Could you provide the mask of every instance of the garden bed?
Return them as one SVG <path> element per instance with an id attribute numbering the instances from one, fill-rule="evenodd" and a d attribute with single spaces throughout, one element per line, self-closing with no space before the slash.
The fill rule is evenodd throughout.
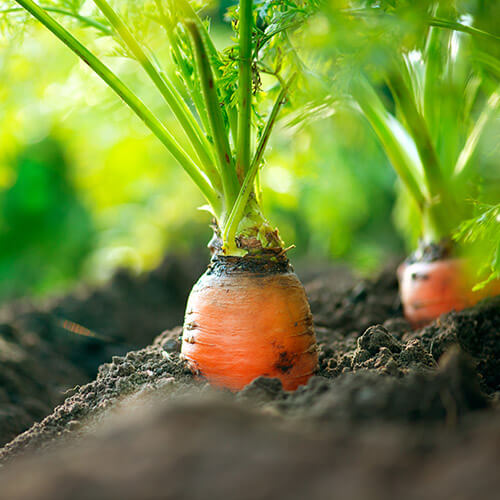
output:
<path id="1" fill-rule="evenodd" d="M 355 280 L 344 268 L 302 273 L 313 311 L 320 352 L 318 374 L 293 394 L 283 391 L 278 379 L 259 378 L 238 394 L 211 389 L 205 382 L 193 378 L 180 359 L 179 327 L 164 332 L 148 346 L 123 353 L 123 344 L 102 343 L 106 355 L 119 345 L 111 362 L 101 365 L 96 379 L 86 384 L 92 369 L 80 370 L 85 365 L 57 350 L 45 360 L 46 372 L 56 375 L 49 365 L 53 362 L 75 371 L 65 382 L 78 383 L 54 411 L 1 449 L 0 460 L 4 465 L 0 483 L 8 498 L 62 498 L 71 491 L 72 498 L 234 498 L 327 498 L 332 495 L 344 498 L 468 498 L 494 498 L 500 487 L 498 476 L 500 427 L 500 299 L 492 299 L 464 312 L 448 314 L 422 330 L 412 331 L 401 315 L 393 265 L 372 281 Z M 146 338 L 159 322 L 171 327 L 168 316 L 162 316 L 158 301 L 152 305 L 150 322 L 135 326 L 130 339 Z M 120 321 L 118 312 L 103 334 L 118 336 Z M 58 398 L 38 395 L 45 408 Z M 28 377 L 32 366 L 19 362 L 18 369 Z M 19 475 L 29 478 L 19 486 Z M 15 406 L 12 389 L 10 405 Z"/>

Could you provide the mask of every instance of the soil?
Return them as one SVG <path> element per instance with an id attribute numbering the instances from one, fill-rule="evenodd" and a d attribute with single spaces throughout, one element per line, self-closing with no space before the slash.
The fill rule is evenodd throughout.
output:
<path id="1" fill-rule="evenodd" d="M 0 485 L 3 499 L 172 498 L 186 499 L 217 498 L 265 499 L 342 498 L 355 499 L 498 498 L 500 454 L 500 297 L 485 301 L 471 309 L 445 315 L 424 329 L 413 332 L 401 314 L 394 265 L 389 266 L 373 281 L 356 280 L 344 268 L 302 273 L 311 304 L 320 349 L 318 374 L 294 393 L 283 391 L 279 379 L 258 378 L 239 393 L 216 391 L 202 380 L 194 379 L 179 357 L 181 328 L 165 331 L 149 345 L 112 358 L 111 362 L 101 365 L 94 381 L 75 387 L 54 411 L 0 450 Z M 13 353 L 20 344 L 11 336 Z M 76 369 L 70 357 L 66 359 L 69 369 Z M 19 339 L 25 331 L 16 326 Z M 57 358 L 62 367 L 63 351 Z"/>
<path id="2" fill-rule="evenodd" d="M 148 345 L 162 331 L 182 323 L 186 298 L 193 283 L 206 267 L 206 256 L 178 257 L 169 254 L 156 270 L 140 276 L 134 276 L 126 271 L 119 271 L 107 285 L 101 288 L 82 288 L 67 296 L 50 300 L 43 304 L 21 301 L 0 307 L 0 447 L 47 415 L 68 396 L 64 392 L 78 384 L 83 384 L 95 378 L 99 365 L 117 355 Z"/>

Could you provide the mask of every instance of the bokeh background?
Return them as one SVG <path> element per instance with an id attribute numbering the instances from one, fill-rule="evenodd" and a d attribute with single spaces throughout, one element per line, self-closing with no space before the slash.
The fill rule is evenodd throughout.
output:
<path id="1" fill-rule="evenodd" d="M 107 280 L 117 267 L 128 266 L 137 273 L 155 267 L 166 252 L 193 253 L 204 247 L 210 238 L 209 214 L 196 209 L 204 203 L 199 193 L 162 145 L 98 78 L 47 31 L 33 23 L 26 30 L 1 39 L 0 54 L 0 302 L 25 295 L 36 296 L 59 293 L 79 282 L 95 283 Z M 265 213 L 278 227 L 286 244 L 296 244 L 292 259 L 343 261 L 361 273 L 370 274 L 380 267 L 389 256 L 403 255 L 406 247 L 395 225 L 393 216 L 396 197 L 396 178 L 369 124 L 359 116 L 339 110 L 307 124 L 277 127 L 262 177 Z M 172 117 L 135 63 L 117 54 L 110 41 L 69 23 L 77 37 L 88 41 L 138 94 L 175 130 Z M 212 29 L 221 48 L 230 43 L 230 30 L 223 17 L 230 1 L 211 2 Z M 160 60 L 168 47 L 161 33 L 151 35 L 149 41 Z"/>

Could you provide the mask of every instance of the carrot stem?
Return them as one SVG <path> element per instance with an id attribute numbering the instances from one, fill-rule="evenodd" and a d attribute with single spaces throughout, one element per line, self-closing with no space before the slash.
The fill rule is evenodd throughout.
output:
<path id="1" fill-rule="evenodd" d="M 188 19 L 186 26 L 191 36 L 193 43 L 195 56 L 205 103 L 210 123 L 212 137 L 214 142 L 217 155 L 219 172 L 222 179 L 224 194 L 225 206 L 225 210 L 230 211 L 239 191 L 240 187 L 234 168 L 234 163 L 220 105 L 212 69 L 205 47 L 203 40 L 196 23 Z"/>
<path id="2" fill-rule="evenodd" d="M 173 28 L 173 21 L 168 18 L 162 3 L 162 0 L 155 0 L 160 16 L 160 23 L 164 29 L 170 44 L 174 61 L 186 85 L 184 85 L 180 78 L 174 73 L 176 80 L 177 88 L 185 88 L 187 91 L 193 103 L 202 124 L 207 133 L 210 129 L 208 118 L 203 102 L 203 98 L 198 92 L 194 92 L 192 87 L 189 83 L 192 77 L 191 69 L 182 56 L 179 50 L 175 34 Z"/>
<path id="3" fill-rule="evenodd" d="M 396 69 L 389 78 L 389 83 L 409 129 L 417 147 L 421 159 L 427 186 L 431 197 L 442 196 L 445 191 L 445 181 L 440 167 L 438 158 L 428 130 L 426 122 L 418 110 L 416 104 L 411 95 L 406 85 L 398 71 Z"/>
<path id="4" fill-rule="evenodd" d="M 252 103 L 252 73 L 251 62 L 252 48 L 253 4 L 252 0 L 240 0 L 239 9 L 239 79 L 238 94 L 239 106 L 236 167 L 238 178 L 242 181 L 250 166 L 251 115 Z"/>
<path id="5" fill-rule="evenodd" d="M 420 209 L 427 203 L 427 197 L 420 187 L 419 178 L 419 172 L 422 168 L 416 147 L 410 148 L 414 145 L 404 129 L 394 116 L 389 113 L 375 91 L 366 79 L 361 76 L 357 79 L 353 90 L 354 96 L 364 115 L 379 138 L 392 165 Z"/>

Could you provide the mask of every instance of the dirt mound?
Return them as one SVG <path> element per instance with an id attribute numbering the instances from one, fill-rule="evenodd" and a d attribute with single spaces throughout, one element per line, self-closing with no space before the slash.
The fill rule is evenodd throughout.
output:
<path id="1" fill-rule="evenodd" d="M 500 485 L 498 473 L 500 422 L 498 418 L 463 428 L 461 434 L 429 428 L 425 435 L 417 429 L 372 425 L 350 432 L 341 427 L 322 431 L 305 429 L 297 423 L 287 424 L 275 417 L 258 414 L 219 397 L 195 401 L 178 401 L 134 411 L 129 407 L 126 414 L 101 423 L 101 430 L 75 445 L 58 450 L 40 459 L 21 460 L 0 473 L 2 496 L 10 500 L 99 499 L 113 500 L 122 498 L 148 500 L 163 498 L 194 500 L 232 498 L 244 500 L 285 498 L 291 500 L 338 498 L 349 500 L 401 499 L 414 500 L 425 498 L 439 500 L 480 498 L 486 500 L 497 498 Z"/>
<path id="2" fill-rule="evenodd" d="M 119 271 L 104 288 L 83 288 L 67 296 L 36 305 L 28 301 L 20 301 L 0 307 L 0 417 L 0 447 L 50 413 L 54 407 L 65 399 L 67 390 L 78 384 L 83 384 L 95 378 L 99 365 L 110 360 L 113 356 L 125 356 L 127 352 L 149 345 L 159 333 L 182 323 L 186 299 L 193 284 L 206 267 L 207 255 L 178 258 L 169 254 L 158 268 L 149 273 L 135 276 L 126 271 Z M 357 286 L 373 288 L 380 294 L 380 286 L 367 282 L 358 285 L 349 271 L 345 267 L 310 264 L 306 262 L 301 266 L 306 280 L 310 280 L 313 309 L 319 312 L 325 305 L 326 293 L 336 295 L 341 302 L 344 295 Z M 388 291 L 394 301 L 396 289 L 392 281 Z M 357 300 L 357 311 L 366 306 L 366 301 Z M 351 308 L 350 298 L 342 308 Z M 379 279 L 376 283 L 385 282 Z"/>
<path id="3" fill-rule="evenodd" d="M 174 256 L 167 256 L 159 268 L 147 274 L 134 276 L 125 271 L 119 271 L 107 286 L 97 289 L 82 289 L 71 295 L 36 306 L 26 300 L 5 305 L 0 310 L 0 446 L 51 412 L 54 407 L 66 398 L 65 391 L 78 384 L 84 384 L 95 377 L 98 367 L 114 355 L 124 355 L 129 351 L 149 344 L 162 331 L 182 322 L 186 298 L 192 285 L 204 266 L 204 258 L 178 258 Z"/>

